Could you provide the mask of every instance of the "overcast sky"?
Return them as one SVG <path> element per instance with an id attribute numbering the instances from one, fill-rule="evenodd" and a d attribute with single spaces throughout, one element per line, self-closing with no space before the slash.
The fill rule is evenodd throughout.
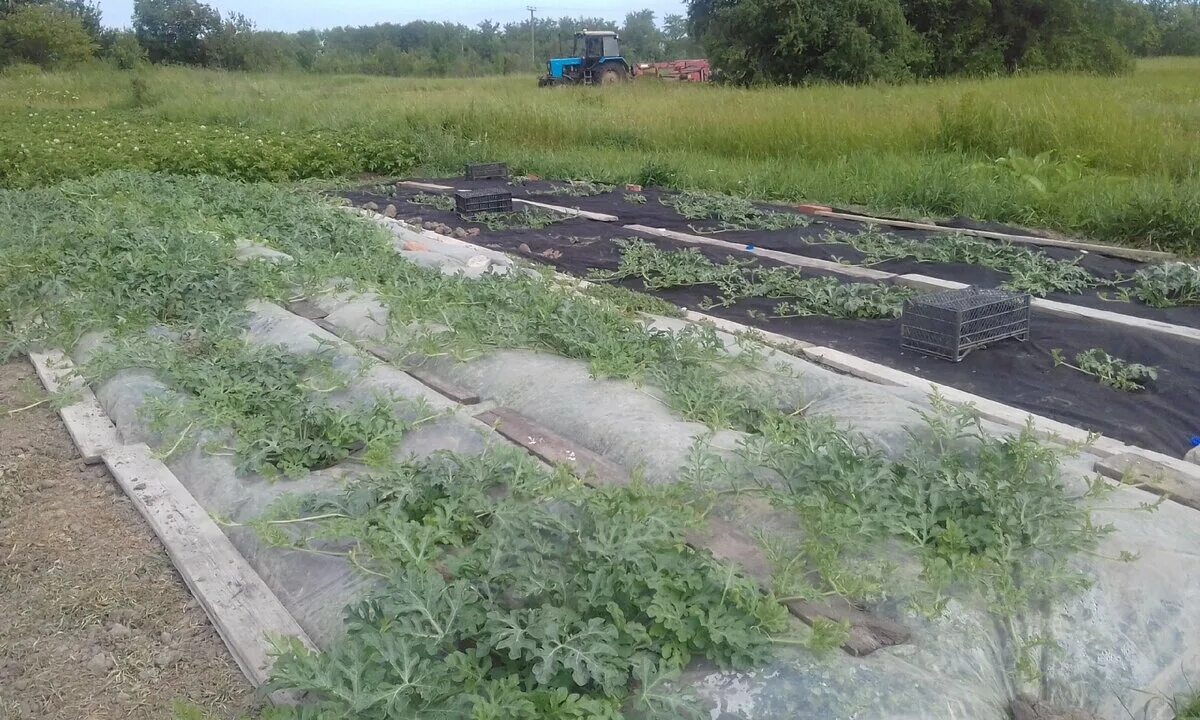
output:
<path id="1" fill-rule="evenodd" d="M 539 4 L 537 0 L 516 2 L 508 0 L 446 0 L 442 2 L 415 2 L 411 0 L 219 0 L 205 1 L 225 13 L 232 11 L 240 12 L 255 22 L 260 29 L 291 31 L 310 28 L 324 28 L 342 25 L 368 25 L 383 22 L 403 23 L 415 20 L 447 21 L 473 25 L 482 20 L 489 19 L 502 23 L 528 18 L 527 4 L 537 6 L 540 17 L 597 16 L 621 20 L 627 12 L 648 8 L 654 10 L 659 20 L 665 14 L 685 12 L 685 0 L 612 0 L 602 3 L 587 3 L 580 0 L 554 0 L 553 4 Z M 115 27 L 129 26 L 134 0 L 99 0 L 104 24 Z"/>

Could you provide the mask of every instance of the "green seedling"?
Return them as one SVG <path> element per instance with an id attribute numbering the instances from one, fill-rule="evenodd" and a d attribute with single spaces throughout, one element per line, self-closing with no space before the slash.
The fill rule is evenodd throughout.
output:
<path id="1" fill-rule="evenodd" d="M 576 197 L 586 197 L 604 194 L 613 190 L 613 186 L 589 181 L 569 181 L 564 185 L 555 186 L 546 190 L 530 191 L 532 195 L 567 196 Z"/>
<path id="2" fill-rule="evenodd" d="M 1145 390 L 1148 383 L 1158 379 L 1158 368 L 1127 361 L 1110 355 L 1101 348 L 1092 348 L 1075 355 L 1073 364 L 1068 362 L 1060 349 L 1050 350 L 1055 367 L 1064 366 L 1095 377 L 1104 385 L 1127 392 L 1136 392 Z"/>
<path id="3" fill-rule="evenodd" d="M 421 192 L 408 199 L 409 203 L 431 207 L 437 210 L 448 213 L 455 211 L 456 205 L 454 198 L 450 196 L 427 193 Z"/>
<path id="4" fill-rule="evenodd" d="M 674 209 L 678 214 L 687 219 L 717 221 L 717 227 L 698 228 L 691 226 L 696 232 L 707 233 L 746 230 L 781 230 L 809 226 L 810 220 L 801 214 L 759 209 L 748 200 L 727 195 L 712 193 L 683 192 L 675 194 L 664 194 L 660 199 L 660 203 Z"/>

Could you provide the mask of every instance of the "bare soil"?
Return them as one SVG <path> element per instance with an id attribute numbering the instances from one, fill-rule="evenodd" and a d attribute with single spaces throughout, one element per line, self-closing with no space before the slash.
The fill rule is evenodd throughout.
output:
<path id="1" fill-rule="evenodd" d="M 83 465 L 53 408 L 48 403 L 11 413 L 45 397 L 30 366 L 23 360 L 0 365 L 0 720 L 31 718 L 172 718 L 177 707 L 217 718 L 239 718 L 255 712 L 259 702 L 200 608 L 174 570 L 160 543 L 102 466 Z"/>

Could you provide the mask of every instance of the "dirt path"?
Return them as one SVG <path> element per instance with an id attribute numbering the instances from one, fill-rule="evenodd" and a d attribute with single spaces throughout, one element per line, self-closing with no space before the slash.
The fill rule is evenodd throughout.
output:
<path id="1" fill-rule="evenodd" d="M 171 718 L 174 703 L 189 705 L 221 718 L 241 717 L 255 707 L 254 695 L 202 611 L 193 600 L 147 525 L 102 467 L 87 467 L 79 459 L 56 413 L 46 405 L 8 414 L 44 397 L 31 367 L 22 360 L 0 365 L 0 719 L 40 718 Z"/>

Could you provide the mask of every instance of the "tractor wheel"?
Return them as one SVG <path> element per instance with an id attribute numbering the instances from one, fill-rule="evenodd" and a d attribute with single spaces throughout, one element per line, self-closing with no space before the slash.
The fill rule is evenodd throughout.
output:
<path id="1" fill-rule="evenodd" d="M 625 68 L 617 64 L 609 63 L 597 71 L 596 78 L 596 84 L 603 85 L 609 85 L 621 83 L 628 79 L 628 74 Z"/>

